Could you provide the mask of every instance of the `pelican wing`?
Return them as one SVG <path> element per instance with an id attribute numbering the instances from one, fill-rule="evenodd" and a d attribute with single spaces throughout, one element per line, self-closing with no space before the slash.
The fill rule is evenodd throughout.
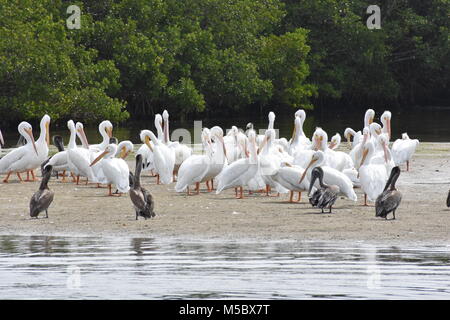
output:
<path id="1" fill-rule="evenodd" d="M 402 197 L 401 193 L 399 191 L 395 190 L 387 190 L 383 192 L 377 197 L 375 204 L 376 210 L 376 216 L 383 217 L 384 217 L 389 213 L 396 209 L 399 205 L 401 201 Z"/>
<path id="2" fill-rule="evenodd" d="M 218 184 L 216 194 L 218 194 L 223 190 L 229 188 L 245 185 L 256 172 L 257 170 L 257 164 L 251 164 L 248 158 L 243 158 L 235 161 L 223 169 L 223 171 L 217 176 Z M 252 174 L 249 176 L 249 172 Z"/>
<path id="3" fill-rule="evenodd" d="M 30 163 L 32 152 L 36 152 L 30 146 L 27 145 L 20 147 L 13 150 L 0 159 L 0 173 L 6 173 L 11 171 L 18 172 L 25 171 L 28 167 Z"/>
<path id="4" fill-rule="evenodd" d="M 209 165 L 209 157 L 205 155 L 192 155 L 183 162 L 180 167 L 178 173 L 178 179 L 175 188 L 175 192 L 183 192 L 188 186 L 202 181 L 203 178 L 208 171 Z"/>
<path id="5" fill-rule="evenodd" d="M 36 217 L 41 212 L 48 209 L 53 200 L 54 194 L 54 192 L 48 189 L 43 189 L 45 190 L 38 190 L 32 197 L 30 201 L 30 216 L 32 217 Z"/>

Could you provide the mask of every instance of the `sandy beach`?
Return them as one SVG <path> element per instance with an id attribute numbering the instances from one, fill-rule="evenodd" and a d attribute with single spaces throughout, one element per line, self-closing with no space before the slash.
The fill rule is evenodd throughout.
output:
<path id="1" fill-rule="evenodd" d="M 450 143 L 420 143 L 411 163 L 410 172 L 406 172 L 406 166 L 402 166 L 402 171 L 396 187 L 403 193 L 403 200 L 396 214 L 397 220 L 387 220 L 376 218 L 374 205 L 363 207 L 363 194 L 361 189 L 355 189 L 359 199 L 356 203 L 342 198 L 338 199 L 332 214 L 322 213 L 317 209 L 311 207 L 304 192 L 301 203 L 287 203 L 288 195 L 267 197 L 263 194 L 255 193 L 241 200 L 234 200 L 234 190 L 227 190 L 221 194 L 207 193 L 203 183 L 201 195 L 188 196 L 174 192 L 174 185 L 156 185 L 156 179 L 145 174 L 142 179 L 145 187 L 154 195 L 156 218 L 136 221 L 133 207 L 127 194 L 117 197 L 107 196 L 107 188 L 97 188 L 96 184 L 77 185 L 52 178 L 48 186 L 55 191 L 55 198 L 49 210 L 49 219 L 30 219 L 28 208 L 31 195 L 37 190 L 39 182 L 19 182 L 16 176 L 11 176 L 10 183 L 0 183 L 0 234 L 29 235 L 104 236 L 158 237 L 162 236 L 179 237 L 225 238 L 230 239 L 250 238 L 260 240 L 346 240 L 353 241 L 450 243 L 450 210 L 446 206 L 446 199 L 450 184 L 450 168 L 448 164 L 450 152 Z M 134 163 L 132 155 L 127 161 L 134 172 Z"/>

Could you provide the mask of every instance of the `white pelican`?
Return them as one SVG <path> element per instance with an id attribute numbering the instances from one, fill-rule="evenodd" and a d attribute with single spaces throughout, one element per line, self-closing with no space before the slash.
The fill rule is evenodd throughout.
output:
<path id="1" fill-rule="evenodd" d="M 367 109 L 365 113 L 364 120 L 364 127 L 366 127 L 370 126 L 371 122 L 372 124 L 375 116 L 375 111 L 372 109 Z"/>
<path id="2" fill-rule="evenodd" d="M 275 129 L 268 129 L 265 133 L 265 138 L 262 143 L 259 155 L 260 169 L 260 174 L 265 185 L 266 195 L 269 196 L 270 191 L 273 187 L 278 193 L 286 193 L 289 191 L 271 177 L 277 172 L 281 165 L 282 160 L 279 154 L 279 150 L 273 150 L 276 148 L 273 144 L 275 137 Z"/>
<path id="3" fill-rule="evenodd" d="M 350 169 L 354 167 L 353 161 L 349 155 L 343 152 L 337 151 L 332 150 L 328 148 L 327 142 L 328 140 L 328 136 L 326 132 L 320 128 L 316 128 L 316 129 L 313 135 L 313 143 L 315 149 L 323 151 L 325 155 L 326 159 L 326 165 L 338 170 L 338 171 L 342 171 L 345 169 Z"/>
<path id="4" fill-rule="evenodd" d="M 148 146 L 145 143 L 137 150 L 136 155 L 142 155 L 143 171 L 152 171 L 152 175 L 153 173 L 154 168 L 153 159 L 153 153 Z M 159 141 L 163 142 L 164 138 L 164 135 L 162 127 L 163 127 L 163 122 L 162 117 L 159 113 L 155 115 L 154 124 L 157 131 L 157 136 Z M 150 142 L 151 148 L 154 145 Z"/>
<path id="5" fill-rule="evenodd" d="M 83 147 L 79 147 L 75 145 L 75 147 L 67 150 L 67 157 L 70 170 L 73 174 L 77 176 L 77 185 L 79 182 L 79 176 L 87 177 L 90 182 L 96 182 L 97 180 L 92 169 L 90 165 L 91 161 L 91 153 L 88 148 L 89 146 L 84 130 L 84 125 L 80 122 L 76 122 L 76 133 L 82 143 Z"/>
<path id="6" fill-rule="evenodd" d="M 258 159 L 256 147 L 256 135 L 254 131 L 249 131 L 249 157 L 240 159 L 235 161 L 223 169 L 221 173 L 217 176 L 218 184 L 216 194 L 218 194 L 222 191 L 229 188 L 240 188 L 240 195 L 236 198 L 243 199 L 243 186 L 247 185 L 248 181 L 255 176 L 258 170 Z"/>
<path id="7" fill-rule="evenodd" d="M 168 147 L 173 149 L 175 154 L 175 163 L 173 171 L 175 176 L 176 175 L 180 166 L 188 157 L 192 155 L 192 148 L 191 148 L 184 144 L 179 143 L 178 141 L 172 142 L 169 138 L 169 115 L 167 111 L 168 110 L 164 110 L 162 115 L 164 122 L 164 142 Z"/>
<path id="8" fill-rule="evenodd" d="M 100 187 L 100 184 L 108 184 L 108 180 L 103 171 L 102 161 L 98 161 L 97 163 L 90 165 L 96 178 L 97 187 Z M 133 151 L 134 145 L 128 140 L 124 140 L 117 145 L 117 151 L 115 155 L 118 158 L 125 160 L 129 153 Z M 91 162 L 97 158 L 102 152 L 91 152 L 90 157 Z"/>
<path id="9" fill-rule="evenodd" d="M 33 155 L 37 156 L 38 153 L 32 131 L 32 126 L 27 122 L 21 122 L 18 126 L 19 133 L 23 136 L 26 141 L 26 145 L 14 149 L 0 159 L 0 173 L 8 173 L 3 182 L 7 183 L 10 175 L 13 173 L 17 173 L 18 177 L 22 181 L 19 173 L 24 172 L 28 170 L 30 166 L 30 161 Z"/>
<path id="10" fill-rule="evenodd" d="M 218 126 L 213 126 L 210 131 L 211 138 L 214 142 L 211 149 L 212 155 L 211 162 L 206 173 L 201 182 L 206 182 L 209 191 L 213 191 L 213 184 L 214 178 L 216 178 L 228 163 L 227 158 L 227 152 L 225 146 L 223 134 L 223 130 Z M 237 140 L 239 141 L 239 135 Z M 208 182 L 208 181 L 210 182 L 210 187 Z"/>
<path id="11" fill-rule="evenodd" d="M 4 146 L 5 142 L 4 144 L 4 140 L 1 130 L 0 131 L 0 157 L 1 155 L 2 146 Z"/>
<path id="12" fill-rule="evenodd" d="M 238 139 L 239 138 L 241 139 L 241 143 L 243 138 L 242 135 L 239 135 L 239 131 L 237 127 L 236 126 L 232 126 L 231 128 L 223 138 L 225 146 L 228 162 L 231 163 L 242 157 L 242 154 L 240 145 Z M 251 130 L 253 129 L 248 129 Z"/>
<path id="13" fill-rule="evenodd" d="M 148 130 L 142 130 L 140 134 L 141 141 L 146 144 L 153 153 L 153 158 L 155 170 L 158 175 L 158 183 L 160 182 L 163 184 L 169 184 L 173 182 L 173 174 L 175 163 L 175 154 L 174 150 L 163 143 L 164 142 L 159 141 L 152 131 Z M 153 146 L 149 143 L 152 142 Z"/>
<path id="14" fill-rule="evenodd" d="M 363 129 L 363 133 L 362 137 L 357 145 L 351 150 L 349 154 L 353 161 L 354 165 L 356 169 L 360 169 L 359 168 L 361 161 L 363 152 L 363 148 L 366 142 L 370 140 L 370 131 L 368 126 Z"/>
<path id="15" fill-rule="evenodd" d="M 293 155 L 297 152 L 295 151 L 309 149 L 311 148 L 311 143 L 310 139 L 305 136 L 302 126 L 303 126 L 302 113 L 298 113 L 301 115 L 295 117 L 293 134 L 289 147 L 289 154 Z M 303 115 L 304 114 L 304 110 L 300 110 L 298 111 L 303 111 Z"/>
<path id="16" fill-rule="evenodd" d="M 328 147 L 331 150 L 336 150 L 340 145 L 341 141 L 341 137 L 339 133 L 336 133 L 331 139 L 329 144 Z"/>
<path id="17" fill-rule="evenodd" d="M 294 192 L 298 192 L 298 198 L 296 202 L 299 202 L 301 199 L 301 192 L 307 191 L 309 186 L 309 181 L 307 177 L 304 178 L 302 182 L 299 183 L 299 177 L 303 175 L 305 169 L 299 166 L 295 165 L 291 165 L 287 163 L 282 163 L 279 169 L 272 175 L 272 179 L 277 182 L 282 186 L 290 191 L 290 197 L 289 202 L 294 202 L 293 198 Z"/>
<path id="18" fill-rule="evenodd" d="M 351 180 L 344 173 L 325 165 L 325 156 L 324 152 L 320 151 L 315 152 L 310 162 L 306 168 L 299 181 L 300 184 L 306 177 L 309 180 L 311 180 L 311 173 L 312 169 L 318 166 L 321 166 L 324 172 L 324 177 L 323 181 L 329 185 L 336 185 L 340 188 L 340 193 L 349 199 L 353 201 L 357 201 L 357 196 L 353 189 L 353 185 Z"/>
<path id="19" fill-rule="evenodd" d="M 268 115 L 268 119 L 269 121 L 267 130 L 268 129 L 274 129 L 275 113 L 271 111 L 270 111 Z"/>
<path id="20" fill-rule="evenodd" d="M 419 139 L 410 139 L 407 133 L 402 133 L 402 139 L 398 139 L 393 143 L 392 148 L 392 153 L 396 167 L 406 162 L 407 170 L 409 172 L 409 162 L 414 154 L 416 149 L 419 144 Z"/>
<path id="21" fill-rule="evenodd" d="M 273 145 L 278 147 L 281 153 L 282 152 L 288 152 L 289 150 L 289 143 L 287 139 L 283 137 L 281 138 L 276 138 L 276 135 L 272 142 Z M 267 130 L 271 129 L 273 130 L 274 129 L 274 125 L 275 119 L 276 118 L 275 113 L 271 111 L 270 113 L 269 111 L 268 117 L 269 121 Z M 256 145 L 258 146 L 256 147 L 260 147 L 263 139 L 264 139 L 264 135 L 262 135 L 262 140 L 259 134 L 257 137 L 257 143 L 258 141 L 258 136 L 260 143 Z"/>
<path id="22" fill-rule="evenodd" d="M 381 145 L 379 145 L 378 141 L 378 137 L 381 133 L 382 135 L 382 126 L 377 123 L 372 123 L 369 125 L 370 135 L 370 142 L 371 140 L 375 148 L 375 152 L 382 151 Z"/>
<path id="23" fill-rule="evenodd" d="M 134 150 L 134 146 L 132 142 L 128 140 L 124 140 L 119 143 L 117 147 L 117 152 L 116 157 L 126 160 L 126 157 Z"/>
<path id="24" fill-rule="evenodd" d="M 65 176 L 66 178 L 65 172 L 70 170 L 68 159 L 68 150 L 76 147 L 76 130 L 74 120 L 70 120 L 67 122 L 67 126 L 70 132 L 70 136 L 68 145 L 67 150 L 61 151 L 52 156 L 49 160 L 45 167 L 50 164 L 55 172 L 63 171 L 63 177 L 62 181 L 65 182 Z"/>
<path id="25" fill-rule="evenodd" d="M 356 132 L 351 128 L 346 128 L 344 132 L 344 137 L 346 138 L 349 148 L 352 149 L 356 147 L 360 142 L 362 138 L 362 134 L 361 131 Z M 353 140 L 351 140 L 351 137 L 353 137 Z"/>
<path id="26" fill-rule="evenodd" d="M 50 122 L 50 118 L 47 114 L 42 117 L 40 124 L 40 136 L 36 142 L 37 154 L 33 153 L 30 154 L 30 161 L 29 165 L 27 169 L 27 182 L 28 180 L 28 173 L 31 172 L 33 182 L 37 180 L 34 174 L 34 169 L 40 168 L 42 163 L 47 160 L 49 149 L 50 141 L 49 128 Z"/>
<path id="27" fill-rule="evenodd" d="M 390 111 L 384 111 L 380 119 L 381 119 L 382 125 L 383 125 L 382 130 L 383 133 L 387 133 L 388 135 L 389 141 L 391 138 L 391 119 L 392 115 Z"/>
<path id="28" fill-rule="evenodd" d="M 364 205 L 367 206 L 367 197 L 370 201 L 375 202 L 377 198 L 383 191 L 383 189 L 388 179 L 388 174 L 384 165 L 376 162 L 374 163 L 371 161 L 375 154 L 375 147 L 372 141 L 368 141 L 363 148 L 363 155 L 360 166 L 359 171 L 359 177 L 362 188 L 364 192 Z"/>
<path id="29" fill-rule="evenodd" d="M 389 148 L 389 137 L 388 133 L 383 133 L 378 136 L 378 143 L 383 151 L 378 151 L 373 157 L 371 162 L 374 163 L 382 164 L 385 166 L 387 174 L 389 175 L 393 167 L 395 167 L 395 163 L 391 152 Z"/>
<path id="30" fill-rule="evenodd" d="M 101 160 L 102 160 L 101 165 L 102 171 L 106 178 L 109 189 L 109 196 L 112 196 L 112 184 L 115 185 L 119 193 L 126 193 L 130 190 L 129 181 L 129 168 L 127 164 L 123 159 L 114 157 L 117 152 L 118 146 L 114 144 L 109 144 L 105 149 L 90 165 L 91 167 Z"/>
<path id="31" fill-rule="evenodd" d="M 197 195 L 200 191 L 200 184 L 207 173 L 212 159 L 212 153 L 210 135 L 210 129 L 204 128 L 202 132 L 202 142 L 206 147 L 206 153 L 200 155 L 196 154 L 192 155 L 185 160 L 181 165 L 178 172 L 178 177 L 177 182 L 175 186 L 175 192 L 181 192 L 187 190 L 187 194 L 190 195 L 189 186 L 195 184 Z"/>
<path id="32" fill-rule="evenodd" d="M 256 139 L 257 147 L 259 148 L 264 138 L 264 134 L 256 134 Z M 246 126 L 246 131 L 244 133 L 246 137 L 248 133 L 251 130 L 255 130 L 256 133 L 256 131 L 252 122 L 249 122 Z"/>
<path id="33" fill-rule="evenodd" d="M 108 120 L 104 120 L 99 124 L 98 129 L 103 139 L 101 143 L 92 145 L 89 146 L 89 150 L 96 152 L 103 151 L 110 142 L 110 138 L 112 137 L 113 127 L 112 123 Z"/>

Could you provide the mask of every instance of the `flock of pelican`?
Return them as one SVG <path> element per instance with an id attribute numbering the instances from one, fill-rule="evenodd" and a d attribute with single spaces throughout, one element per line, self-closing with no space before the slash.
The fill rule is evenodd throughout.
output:
<path id="1" fill-rule="evenodd" d="M 81 122 L 68 121 L 67 126 L 70 133 L 69 143 L 65 148 L 59 136 L 55 136 L 53 140 L 58 149 L 57 153 L 49 158 L 49 132 L 50 118 L 47 114 L 41 120 L 39 138 L 35 141 L 31 124 L 22 121 L 18 126 L 18 131 L 25 141 L 24 145 L 12 150 L 0 159 L 0 174 L 7 174 L 2 182 L 7 183 L 13 173 L 22 181 L 22 174 L 27 172 L 27 181 L 37 181 L 34 170 L 41 167 L 42 179 L 39 189 L 30 200 L 30 217 L 37 217 L 40 212 L 47 211 L 53 199 L 53 193 L 47 186 L 53 171 L 65 181 L 66 177 L 72 177 L 73 182 L 79 184 L 81 176 L 92 183 L 108 185 L 110 196 L 129 193 L 136 212 L 136 220 L 140 215 L 146 219 L 155 216 L 153 196 L 141 185 L 141 172 L 148 172 L 157 178 L 157 184 L 169 184 L 175 182 L 174 191 L 190 194 L 200 194 L 200 184 L 205 183 L 208 192 L 219 194 L 233 188 L 237 199 L 244 199 L 244 188 L 248 193 L 263 192 L 267 197 L 290 193 L 289 202 L 300 202 L 302 192 L 307 192 L 311 204 L 321 209 L 328 208 L 330 212 L 339 195 L 357 202 L 357 196 L 353 188 L 361 188 L 364 193 L 364 206 L 368 201 L 375 202 L 376 216 L 385 217 L 392 211 L 395 220 L 395 211 L 401 200 L 401 193 L 394 187 L 400 173 L 399 166 L 406 163 L 406 171 L 410 169 L 410 160 L 419 142 L 405 133 L 390 146 L 391 134 L 391 112 L 386 111 L 380 116 L 381 124 L 374 122 L 375 111 L 369 108 L 364 115 L 364 124 L 361 130 L 347 129 L 343 132 L 351 152 L 337 151 L 341 141 L 340 133 L 335 134 L 329 141 L 327 133 L 321 128 L 316 128 L 310 140 L 302 129 L 307 116 L 304 110 L 298 110 L 293 117 L 293 133 L 290 139 L 278 138 L 274 129 L 275 113 L 269 112 L 267 129 L 259 130 L 264 134 L 257 134 L 252 123 L 248 123 L 245 131 L 234 126 L 225 133 L 221 127 L 203 128 L 201 136 L 202 152 L 195 155 L 191 146 L 170 140 L 168 111 L 155 115 L 156 136 L 151 130 L 141 130 L 140 137 L 142 144 L 136 152 L 136 167 L 133 175 L 125 159 L 135 148 L 129 140 L 119 142 L 112 136 L 113 126 L 107 119 L 97 126 L 103 140 L 98 144 L 89 144 Z M 0 131 L 0 147 L 5 144 Z M 77 145 L 77 136 L 82 145 Z"/>

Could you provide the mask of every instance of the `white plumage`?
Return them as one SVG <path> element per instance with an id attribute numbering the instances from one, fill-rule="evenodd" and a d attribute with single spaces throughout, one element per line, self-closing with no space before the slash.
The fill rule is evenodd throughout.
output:
<path id="1" fill-rule="evenodd" d="M 258 165 L 259 165 L 256 148 L 256 136 L 254 131 L 249 131 L 249 147 L 250 155 L 248 158 L 244 158 L 237 160 L 226 167 L 222 171 L 217 178 L 218 184 L 216 194 L 218 194 L 222 191 L 229 188 L 241 187 L 241 198 L 242 196 L 242 187 L 247 185 L 248 181 L 255 176 L 258 170 Z"/>
<path id="2" fill-rule="evenodd" d="M 372 141 L 368 141 L 365 145 L 363 149 L 363 156 L 360 168 L 359 169 L 359 177 L 362 189 L 369 200 L 374 202 L 378 196 L 382 193 L 388 178 L 388 173 L 387 173 L 385 165 L 376 162 L 372 162 L 375 152 L 375 148 Z"/>
<path id="3" fill-rule="evenodd" d="M 175 154 L 174 149 L 170 148 L 160 141 L 157 138 L 150 130 L 142 130 L 140 136 L 142 142 L 146 144 L 153 153 L 153 160 L 156 173 L 159 175 L 159 179 L 162 184 L 168 184 L 172 183 L 173 179 L 173 174 L 175 163 Z M 153 146 L 149 143 L 153 141 Z"/>
<path id="4" fill-rule="evenodd" d="M 407 164 L 407 170 L 409 170 L 409 162 L 414 154 L 416 149 L 419 144 L 419 139 L 410 139 L 407 133 L 402 133 L 402 139 L 398 139 L 393 143 L 392 148 L 392 155 L 394 159 L 395 165 L 399 166 L 400 165 L 406 162 Z"/>
<path id="5" fill-rule="evenodd" d="M 2 181 L 8 182 L 9 175 L 12 173 L 18 173 L 23 172 L 29 169 L 32 156 L 37 154 L 37 149 L 35 143 L 34 137 L 32 131 L 32 126 L 27 122 L 21 122 L 18 126 L 18 130 L 20 134 L 24 137 L 27 142 L 25 145 L 14 149 L 0 159 L 0 173 L 8 173 L 7 177 Z"/>
<path id="6" fill-rule="evenodd" d="M 114 144 L 109 144 L 105 149 L 91 164 L 91 166 L 98 162 L 106 179 L 105 183 L 109 185 L 110 194 L 111 196 L 111 185 L 115 185 L 119 193 L 126 193 L 130 190 L 129 183 L 129 168 L 127 164 L 123 159 L 114 157 L 117 152 L 118 146 Z"/>
<path id="7" fill-rule="evenodd" d="M 321 166 L 324 172 L 324 178 L 323 180 L 325 184 L 338 186 L 340 189 L 340 193 L 349 199 L 353 201 L 357 201 L 357 196 L 353 189 L 353 184 L 349 177 L 345 174 L 335 169 L 325 165 L 325 154 L 319 150 L 313 156 L 310 162 L 306 168 L 306 172 L 302 176 L 300 180 L 301 183 L 306 176 L 310 181 L 311 177 L 311 172 L 314 167 Z M 318 186 L 318 181 L 316 187 Z"/>

